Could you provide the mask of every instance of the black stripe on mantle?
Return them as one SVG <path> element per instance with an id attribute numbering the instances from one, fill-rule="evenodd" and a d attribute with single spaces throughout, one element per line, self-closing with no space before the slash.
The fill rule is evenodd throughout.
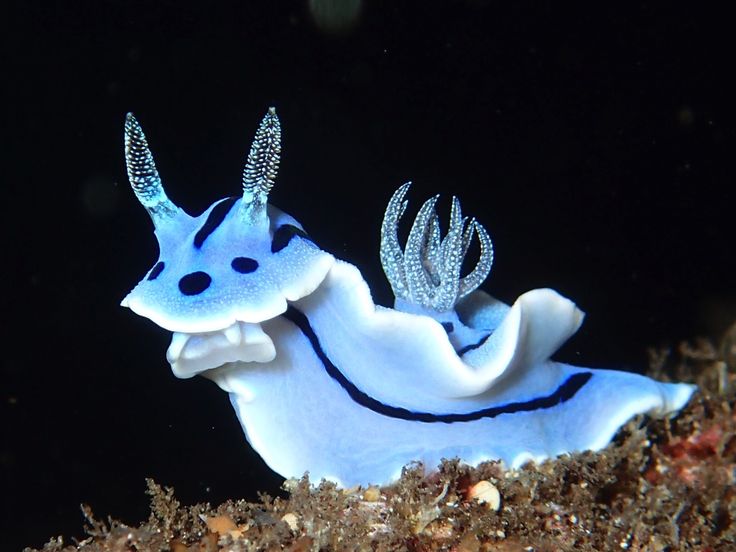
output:
<path id="1" fill-rule="evenodd" d="M 208 216 L 205 222 L 195 235 L 193 243 L 195 248 L 200 249 L 206 240 L 221 224 L 239 198 L 237 197 L 232 197 L 222 200 L 213 207 Z"/>
<path id="2" fill-rule="evenodd" d="M 323 350 L 318 337 L 312 328 L 306 315 L 290 304 L 283 316 L 298 327 L 310 343 L 314 352 L 322 363 L 326 371 L 348 394 L 354 402 L 381 415 L 411 421 L 430 423 L 448 423 L 476 421 L 485 418 L 493 418 L 503 414 L 510 414 L 551 408 L 570 400 L 592 377 L 592 372 L 580 372 L 570 376 L 552 393 L 546 396 L 520 402 L 514 402 L 466 413 L 438 414 L 412 411 L 404 408 L 384 404 L 360 390 L 335 366 Z"/>

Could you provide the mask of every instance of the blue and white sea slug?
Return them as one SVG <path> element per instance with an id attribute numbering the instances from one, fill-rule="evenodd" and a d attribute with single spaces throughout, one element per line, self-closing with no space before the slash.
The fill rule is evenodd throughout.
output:
<path id="1" fill-rule="evenodd" d="M 584 315 L 572 302 L 549 288 L 524 292 L 511 307 L 476 289 L 489 273 L 494 255 L 490 238 L 480 223 L 463 217 L 458 199 L 453 199 L 448 230 L 443 237 L 433 197 L 421 207 L 403 248 L 396 231 L 407 204 L 408 183 L 400 187 L 389 201 L 382 227 L 380 258 L 396 298 L 394 309 L 374 305 L 368 286 L 355 266 L 337 259 L 314 243 L 296 220 L 266 202 L 280 161 L 280 122 L 271 108 L 261 123 L 244 167 L 241 195 L 219 200 L 198 217 L 188 215 L 167 198 L 142 129 L 130 113 L 125 122 L 125 146 L 128 174 L 134 192 L 152 218 L 160 250 L 160 259 L 121 303 L 174 334 L 166 356 L 178 378 L 205 375 L 227 391 L 250 444 L 273 470 L 286 477 L 299 477 L 308 471 L 314 480 L 325 478 L 345 485 L 387 483 L 399 477 L 402 467 L 415 460 L 434 467 L 444 458 L 459 458 L 470 465 L 495 458 L 512 467 L 574 451 L 602 449 L 625 422 L 638 413 L 669 415 L 684 407 L 695 389 L 693 385 L 661 383 L 637 374 L 578 367 L 549 360 L 552 354 L 579 328 Z M 461 277 L 461 263 L 474 236 L 480 241 L 480 260 L 470 273 Z"/>

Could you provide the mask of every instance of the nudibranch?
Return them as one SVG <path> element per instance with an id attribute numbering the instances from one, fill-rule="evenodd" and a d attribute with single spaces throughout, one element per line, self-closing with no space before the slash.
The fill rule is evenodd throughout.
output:
<path id="1" fill-rule="evenodd" d="M 392 482 L 412 460 L 436 467 L 443 458 L 457 458 L 472 465 L 495 458 L 511 468 L 574 451 L 602 449 L 625 422 L 636 414 L 671 415 L 687 404 L 695 385 L 662 383 L 634 373 L 577 367 L 549 359 L 578 328 L 584 316 L 574 303 L 549 288 L 525 292 L 510 306 L 477 289 L 490 272 L 493 256 L 492 240 L 477 220 L 463 217 L 459 201 L 453 198 L 447 231 L 442 235 L 435 196 L 421 206 L 403 248 L 396 231 L 406 208 L 409 183 L 400 187 L 389 201 L 381 231 L 380 259 L 395 296 L 394 308 L 377 306 L 358 268 L 319 248 L 295 219 L 266 202 L 280 163 L 280 122 L 271 108 L 261 122 L 244 166 L 241 195 L 217 201 L 197 218 L 189 215 L 167 198 L 143 131 L 131 113 L 125 121 L 125 149 L 128 174 L 134 193 L 152 218 L 160 251 L 159 260 L 121 303 L 174 334 L 166 355 L 176 377 L 205 376 L 227 391 L 249 442 L 271 468 L 285 477 L 300 477 L 307 471 L 314 480 L 324 478 L 345 486 Z M 461 264 L 474 238 L 480 243 L 480 259 L 468 274 L 461 276 Z"/>

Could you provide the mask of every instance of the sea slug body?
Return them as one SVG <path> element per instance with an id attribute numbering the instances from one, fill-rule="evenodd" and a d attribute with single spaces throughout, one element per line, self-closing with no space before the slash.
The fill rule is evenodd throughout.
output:
<path id="1" fill-rule="evenodd" d="M 489 274 L 494 257 L 491 239 L 477 220 L 463 217 L 458 199 L 453 198 L 448 229 L 443 237 L 434 197 L 422 204 L 403 247 L 396 231 L 407 206 L 408 183 L 400 187 L 389 201 L 382 224 L 380 258 L 396 299 L 393 309 L 375 305 L 359 269 L 320 249 L 296 220 L 266 202 L 280 162 L 280 122 L 271 108 L 261 123 L 245 164 L 242 195 L 219 200 L 197 218 L 187 214 L 168 199 L 141 127 L 130 113 L 125 123 L 125 145 L 129 179 L 135 193 L 152 218 L 160 250 L 159 260 L 121 303 L 174 334 L 166 356 L 178 378 L 204 375 L 227 391 L 250 444 L 276 472 L 286 477 L 326 478 L 345 486 L 389 483 L 398 477 L 403 466 L 414 460 L 435 467 L 441 459 L 457 457 L 470 464 L 497 458 L 512 467 L 565 453 L 605 448 L 621 425 L 636 414 L 669 415 L 684 407 L 695 389 L 694 385 L 662 383 L 633 373 L 577 367 L 549 359 L 580 326 L 584 314 L 570 301 L 549 288 L 525 292 L 510 307 L 477 288 Z M 461 277 L 461 264 L 474 237 L 480 242 L 480 258 L 471 272 Z"/>

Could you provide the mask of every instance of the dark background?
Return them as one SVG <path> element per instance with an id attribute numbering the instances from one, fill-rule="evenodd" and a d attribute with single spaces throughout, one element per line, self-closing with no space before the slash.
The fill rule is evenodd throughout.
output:
<path id="1" fill-rule="evenodd" d="M 641 370 L 646 364 L 646 348 L 698 335 L 719 335 L 736 317 L 736 292 L 733 287 L 734 193 L 733 43 L 727 15 L 670 2 L 618 4 L 608 10 L 553 2 L 397 2 L 364 0 L 356 16 L 328 17 L 330 2 L 260 2 L 216 3 L 102 1 L 85 3 L 27 1 L 4 6 L 3 117 L 2 317 L 3 343 L 0 416 L 3 550 L 40 545 L 52 535 L 82 536 L 79 503 L 89 503 L 97 514 L 136 523 L 146 517 L 145 476 L 174 487 L 183 503 L 254 497 L 257 490 L 277 493 L 280 481 L 247 446 L 225 394 L 205 379 L 175 380 L 164 358 L 169 335 L 118 304 L 157 259 L 151 221 L 128 187 L 123 160 L 122 133 L 124 114 L 133 110 L 145 128 L 170 198 L 195 215 L 216 199 L 238 193 L 242 164 L 260 119 L 270 104 L 277 107 L 284 133 L 282 167 L 270 201 L 299 219 L 322 247 L 359 266 L 381 304 L 391 299 L 378 260 L 379 227 L 385 204 L 397 185 L 413 179 L 408 220 L 431 193 L 444 193 L 443 221 L 453 193 L 487 227 L 495 243 L 496 263 L 484 289 L 509 302 L 529 288 L 550 286 L 575 300 L 588 314 L 586 324 L 558 357 L 579 364 Z"/>

